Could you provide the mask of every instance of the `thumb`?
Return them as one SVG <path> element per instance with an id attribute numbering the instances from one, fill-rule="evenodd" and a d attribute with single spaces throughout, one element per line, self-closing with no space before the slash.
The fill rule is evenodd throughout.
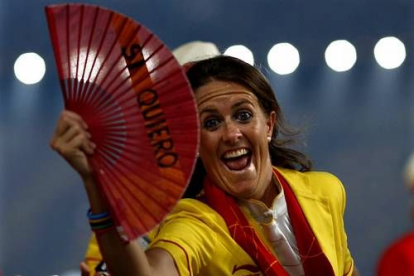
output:
<path id="1" fill-rule="evenodd" d="M 80 266 L 81 276 L 90 276 L 90 270 L 88 266 L 87 266 L 85 262 L 81 262 L 79 266 Z"/>

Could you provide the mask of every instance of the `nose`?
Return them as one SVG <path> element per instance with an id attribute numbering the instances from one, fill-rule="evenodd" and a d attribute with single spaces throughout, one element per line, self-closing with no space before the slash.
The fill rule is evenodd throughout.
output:
<path id="1" fill-rule="evenodd" d="M 230 121 L 231 122 L 226 122 L 223 129 L 222 139 L 224 143 L 234 144 L 241 139 L 242 135 L 241 131 L 238 125 L 234 122 Z"/>

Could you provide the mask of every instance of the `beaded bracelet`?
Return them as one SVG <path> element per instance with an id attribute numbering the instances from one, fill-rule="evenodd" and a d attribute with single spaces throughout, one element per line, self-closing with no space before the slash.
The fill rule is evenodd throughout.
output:
<path id="1" fill-rule="evenodd" d="M 111 218 L 109 213 L 107 212 L 97 214 L 93 214 L 91 210 L 89 209 L 87 213 L 87 217 L 88 217 L 91 228 L 96 234 L 103 234 L 112 229 L 114 225 L 113 221 Z"/>

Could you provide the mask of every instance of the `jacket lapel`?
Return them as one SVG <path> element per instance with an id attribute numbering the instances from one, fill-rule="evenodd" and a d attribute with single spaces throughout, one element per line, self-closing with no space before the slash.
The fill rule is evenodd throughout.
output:
<path id="1" fill-rule="evenodd" d="M 332 265 L 333 268 L 337 267 L 335 255 L 334 232 L 333 224 L 331 216 L 331 207 L 329 198 L 321 195 L 315 191 L 314 186 L 317 185 L 317 180 L 310 183 L 308 176 L 305 174 L 279 168 L 276 169 L 288 183 L 299 204 L 308 223 L 318 241 L 321 248 Z"/>

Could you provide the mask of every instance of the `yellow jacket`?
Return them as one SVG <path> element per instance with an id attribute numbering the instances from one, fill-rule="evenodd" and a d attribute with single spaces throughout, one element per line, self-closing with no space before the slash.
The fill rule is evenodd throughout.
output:
<path id="1" fill-rule="evenodd" d="M 339 179 L 330 173 L 313 171 L 302 173 L 297 171 L 277 168 L 288 183 L 296 197 L 306 218 L 318 241 L 321 247 L 331 264 L 336 275 L 351 275 L 354 267 L 352 258 L 348 248 L 347 237 L 344 226 L 343 218 L 346 202 L 346 194 L 343 186 Z"/>
<path id="2" fill-rule="evenodd" d="M 323 172 L 308 172 L 304 173 L 293 170 L 278 168 L 277 169 L 289 184 L 299 203 L 309 224 L 313 231 L 323 251 L 332 265 L 334 271 L 336 276 L 351 275 L 353 270 L 353 261 L 348 248 L 347 241 L 347 237 L 344 229 L 343 216 L 345 210 L 346 196 L 342 183 L 336 177 L 331 174 Z M 227 231 L 225 223 L 215 211 L 198 201 L 192 200 L 182 200 L 173 211 L 166 219 L 166 225 L 176 217 L 182 218 L 183 210 L 187 214 L 191 207 L 191 212 L 197 212 L 197 210 L 202 210 L 210 214 L 202 218 L 209 225 L 217 225 Z M 92 272 L 101 257 L 94 237 L 92 237 L 86 256 L 87 262 Z M 177 252 L 171 244 L 156 242 L 159 240 L 165 240 L 165 237 L 156 234 L 152 230 L 151 236 L 158 247 L 164 248 L 168 251 Z M 197 214 L 197 219 L 200 219 L 200 214 Z M 196 207 L 190 205 L 200 205 Z M 160 229 L 156 227 L 156 232 Z M 192 201 L 191 204 L 187 201 Z M 186 236 L 187 239 L 191 237 Z M 165 232 L 169 234 L 167 230 Z"/>

